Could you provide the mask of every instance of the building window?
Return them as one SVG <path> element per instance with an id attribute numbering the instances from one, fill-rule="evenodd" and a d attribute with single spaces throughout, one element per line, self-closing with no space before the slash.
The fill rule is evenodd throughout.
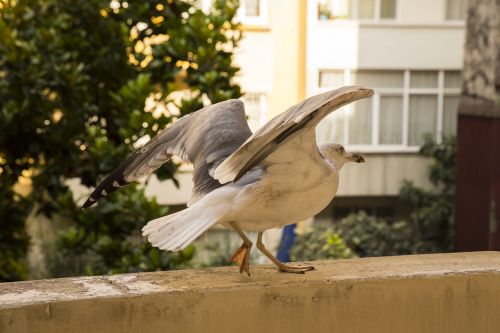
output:
<path id="1" fill-rule="evenodd" d="M 267 0 L 240 0 L 240 6 L 238 12 L 238 17 L 243 24 L 250 25 L 263 25 L 267 24 Z"/>
<path id="2" fill-rule="evenodd" d="M 351 14 L 351 0 L 320 0 L 318 3 L 318 16 L 320 20 L 348 19 L 350 19 L 352 15 Z"/>
<path id="3" fill-rule="evenodd" d="M 402 144 L 402 127 L 403 119 L 401 110 L 403 109 L 403 97 L 399 95 L 385 95 L 380 97 L 380 119 L 384 120 L 380 122 L 379 139 L 379 144 L 384 145 L 398 145 Z"/>
<path id="4" fill-rule="evenodd" d="M 325 87 L 336 88 L 340 87 L 344 85 L 344 70 L 331 70 L 329 71 L 320 71 L 319 76 L 319 87 Z"/>
<path id="5" fill-rule="evenodd" d="M 408 144 L 411 146 L 420 146 L 423 142 L 423 136 L 428 134 L 435 138 L 436 138 L 437 128 L 437 107 L 438 99 L 437 95 L 422 95 L 410 95 L 409 102 L 409 133 Z"/>
<path id="6" fill-rule="evenodd" d="M 464 20 L 466 16 L 467 4 L 467 0 L 447 0 L 446 3 L 446 20 Z"/>
<path id="7" fill-rule="evenodd" d="M 329 115 L 318 127 L 318 140 L 339 142 L 345 145 L 368 150 L 415 150 L 422 144 L 425 135 L 430 135 L 439 143 L 444 135 L 456 134 L 457 114 L 461 84 L 459 71 L 399 70 L 325 70 L 319 72 L 319 91 L 325 91 L 345 85 L 355 84 L 373 88 L 375 92 L 373 98 L 361 100 Z"/>
<path id="8" fill-rule="evenodd" d="M 380 18 L 383 19 L 395 19 L 396 17 L 396 0 L 381 0 L 380 9 Z"/>
<path id="9" fill-rule="evenodd" d="M 258 0 L 245 0 L 243 2 L 245 9 L 245 15 L 248 17 L 259 17 L 260 15 L 260 1 Z"/>
<path id="10" fill-rule="evenodd" d="M 250 129 L 254 132 L 267 122 L 267 118 L 266 116 L 267 112 L 267 95 L 264 93 L 246 93 L 242 98 L 245 104 L 245 111 L 247 116 Z"/>
<path id="11" fill-rule="evenodd" d="M 392 20 L 396 18 L 396 0 L 319 0 L 318 5 L 318 18 L 321 20 L 331 20 L 346 19 L 367 21 Z"/>

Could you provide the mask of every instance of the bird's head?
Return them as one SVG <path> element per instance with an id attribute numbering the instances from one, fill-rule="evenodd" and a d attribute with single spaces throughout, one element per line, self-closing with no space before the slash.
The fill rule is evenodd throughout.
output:
<path id="1" fill-rule="evenodd" d="M 363 156 L 357 153 L 350 153 L 346 151 L 342 145 L 335 143 L 326 143 L 328 144 L 323 144 L 319 146 L 319 150 L 323 157 L 329 161 L 339 170 L 347 162 L 365 163 Z"/>

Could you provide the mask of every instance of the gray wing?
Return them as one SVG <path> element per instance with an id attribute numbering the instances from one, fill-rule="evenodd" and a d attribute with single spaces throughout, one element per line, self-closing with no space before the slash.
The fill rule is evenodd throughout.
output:
<path id="1" fill-rule="evenodd" d="M 297 134 L 307 129 L 314 129 L 319 122 L 328 114 L 344 105 L 359 99 L 369 97 L 373 95 L 373 90 L 355 86 L 344 87 L 311 97 L 290 108 L 285 112 L 275 117 L 257 131 L 250 137 L 230 156 L 219 165 L 215 171 L 214 178 L 218 180 L 223 184 L 229 182 L 238 180 L 244 174 L 260 163 L 268 156 L 279 147 L 282 142 L 293 134 Z M 315 138 L 310 141 L 316 146 Z"/>
<path id="2" fill-rule="evenodd" d="M 204 108 L 183 117 L 158 134 L 143 147 L 133 154 L 99 184 L 84 204 L 83 208 L 89 207 L 101 198 L 123 186 L 140 178 L 151 174 L 174 155 L 178 156 L 184 160 L 192 163 L 194 167 L 193 178 L 194 183 L 193 194 L 194 199 L 222 185 L 212 177 L 214 170 L 222 161 L 233 153 L 252 133 L 248 126 L 242 101 L 233 99 L 215 104 Z"/>

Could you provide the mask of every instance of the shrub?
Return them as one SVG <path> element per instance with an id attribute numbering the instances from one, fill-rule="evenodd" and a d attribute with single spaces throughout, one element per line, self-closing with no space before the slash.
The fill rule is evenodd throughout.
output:
<path id="1" fill-rule="evenodd" d="M 313 228 L 309 229 L 302 233 L 298 234 L 290 251 L 290 260 L 295 261 L 314 260 L 334 258 L 335 259 L 352 258 L 356 256 L 345 243 L 342 238 L 336 230 L 322 225 L 318 225 Z"/>

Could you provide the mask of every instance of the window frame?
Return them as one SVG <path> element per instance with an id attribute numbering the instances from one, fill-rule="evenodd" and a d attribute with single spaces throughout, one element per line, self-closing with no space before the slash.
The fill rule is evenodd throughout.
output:
<path id="1" fill-rule="evenodd" d="M 253 120 L 249 119 L 253 116 L 247 112 L 250 110 L 247 103 L 249 103 L 247 95 L 254 95 L 251 97 L 258 97 L 258 103 L 259 103 L 257 127 L 255 128 L 251 128 L 252 132 L 254 132 L 264 125 L 267 121 L 267 113 L 268 95 L 266 92 L 258 91 L 249 91 L 239 98 L 242 100 L 245 105 L 245 114 L 247 118 L 247 122 L 249 123 L 249 127 L 252 124 Z"/>
<path id="2" fill-rule="evenodd" d="M 257 0 L 259 3 L 259 16 L 246 16 L 245 10 L 246 12 L 245 4 L 246 0 L 240 0 L 240 5 L 238 9 L 237 15 L 237 19 L 245 26 L 268 26 L 268 0 Z"/>
<path id="3" fill-rule="evenodd" d="M 374 0 L 374 14 L 373 18 L 359 18 L 359 0 L 348 0 L 350 6 L 351 12 L 349 18 L 334 18 L 326 20 L 321 20 L 319 16 L 319 11 L 316 16 L 316 20 L 322 22 L 329 22 L 344 21 L 342 22 L 351 21 L 358 21 L 364 23 L 380 23 L 395 22 L 397 19 L 397 14 L 398 4 L 399 0 L 395 0 L 395 14 L 394 18 L 382 18 L 381 15 L 382 3 L 381 5 L 382 0 Z M 319 6 L 319 1 L 317 1 L 317 9 Z"/>
<path id="4" fill-rule="evenodd" d="M 436 137 L 434 138 L 438 144 L 442 142 L 444 126 L 444 101 L 445 97 L 459 97 L 461 93 L 461 88 L 445 88 L 445 72 L 449 72 L 460 71 L 460 69 L 443 69 L 439 70 L 433 69 L 387 69 L 387 71 L 402 71 L 404 76 L 403 79 L 403 87 L 399 88 L 374 88 L 374 94 L 372 97 L 372 111 L 371 144 L 349 144 L 349 114 L 353 109 L 353 104 L 346 105 L 336 112 L 342 112 L 342 116 L 343 126 L 343 138 L 342 142 L 347 149 L 365 152 L 383 153 L 400 152 L 418 152 L 421 146 L 409 144 L 409 130 L 410 96 L 415 95 L 432 95 L 437 96 L 437 107 Z M 403 105 L 402 113 L 402 144 L 379 144 L 380 100 L 380 96 L 401 96 Z M 410 88 L 411 71 L 415 72 L 424 71 L 430 71 L 437 72 L 438 78 L 438 85 L 434 88 Z M 319 69 L 316 93 L 322 93 L 328 91 L 335 87 L 319 87 L 321 73 L 324 72 L 344 70 L 344 85 L 350 85 L 357 84 L 352 80 L 353 74 L 357 71 L 367 71 L 374 70 L 379 71 L 380 69 L 349 69 L 329 68 L 325 69 Z"/>
<path id="5" fill-rule="evenodd" d="M 467 2 L 468 1 L 464 0 L 463 4 L 464 4 L 463 14 L 463 18 L 455 19 L 448 18 L 448 14 L 449 2 L 450 1 L 452 0 L 445 0 L 443 5 L 444 7 L 444 16 L 443 18 L 444 22 L 449 23 L 464 23 L 467 17 Z"/>

